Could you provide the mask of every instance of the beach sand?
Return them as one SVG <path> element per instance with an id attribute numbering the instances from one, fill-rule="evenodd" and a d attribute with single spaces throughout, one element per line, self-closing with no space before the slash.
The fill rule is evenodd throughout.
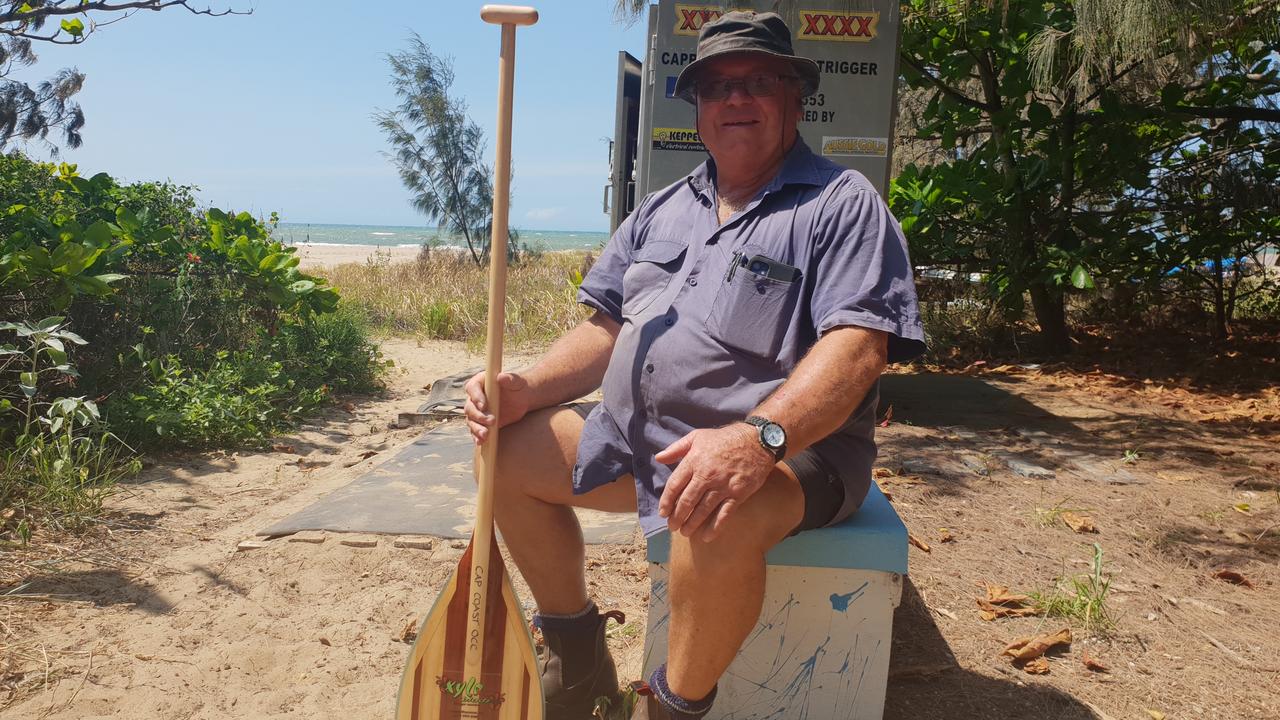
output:
<path id="1" fill-rule="evenodd" d="M 392 245 L 376 246 L 308 244 L 301 243 L 296 246 L 301 268 L 331 267 L 351 263 L 363 263 L 377 255 L 389 257 L 392 262 L 413 261 L 421 250 L 417 246 L 405 247 Z"/>

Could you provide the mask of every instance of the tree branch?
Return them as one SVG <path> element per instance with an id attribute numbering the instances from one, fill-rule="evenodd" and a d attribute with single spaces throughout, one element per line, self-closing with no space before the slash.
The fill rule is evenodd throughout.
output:
<path id="1" fill-rule="evenodd" d="M 1168 110 L 1172 113 L 1207 119 L 1242 120 L 1275 123 L 1280 123 L 1280 109 L 1263 108 L 1244 106 L 1207 107 L 1203 106 L 1188 106 L 1180 105 Z"/>
<path id="2" fill-rule="evenodd" d="M 978 101 L 952 88 L 930 73 L 927 69 L 908 54 L 902 52 L 900 56 L 903 61 L 947 96 L 966 106 L 974 107 L 990 114 L 994 110 L 989 104 Z"/>
<path id="3" fill-rule="evenodd" d="M 0 13 L 0 23 L 24 23 L 52 16 L 86 15 L 92 12 L 113 12 L 132 9 L 146 9 L 158 11 L 171 6 L 182 6 L 194 14 L 218 17 L 230 14 L 249 15 L 253 13 L 252 9 L 246 12 L 228 9 L 220 12 L 208 8 L 199 10 L 189 5 L 190 0 L 137 0 L 130 2 L 113 3 L 102 0 L 86 2 L 77 2 L 67 6 L 55 5 L 37 7 L 25 12 L 15 11 Z"/>

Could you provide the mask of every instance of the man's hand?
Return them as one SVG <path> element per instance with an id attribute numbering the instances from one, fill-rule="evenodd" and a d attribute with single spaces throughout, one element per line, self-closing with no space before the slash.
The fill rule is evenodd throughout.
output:
<path id="1" fill-rule="evenodd" d="M 775 465 L 774 457 L 760 445 L 756 429 L 744 423 L 736 423 L 725 427 L 692 431 L 656 455 L 654 459 L 663 464 L 679 463 L 666 483 L 659 505 L 659 514 L 668 519 L 670 532 L 680 532 L 689 538 L 700 531 L 700 539 L 710 542 L 719 534 L 726 520 L 740 504 L 762 487 Z"/>
<path id="2" fill-rule="evenodd" d="M 470 432 L 476 445 L 482 444 L 487 438 L 490 428 L 494 426 L 495 419 L 490 412 L 485 393 L 485 372 L 480 372 L 467 381 L 465 388 L 466 399 L 464 410 Z M 500 415 L 498 427 L 503 427 L 518 421 L 523 418 L 530 408 L 531 399 L 527 381 L 520 375 L 513 373 L 500 373 L 498 377 Z"/>

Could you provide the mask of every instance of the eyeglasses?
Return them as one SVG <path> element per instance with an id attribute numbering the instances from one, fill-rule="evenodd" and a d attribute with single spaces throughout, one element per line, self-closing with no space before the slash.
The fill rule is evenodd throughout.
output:
<path id="1" fill-rule="evenodd" d="M 797 76 L 759 73 L 735 79 L 714 79 L 699 81 L 696 85 L 696 91 L 699 99 L 709 101 L 720 101 L 728 98 L 734 87 L 741 87 L 745 93 L 753 97 L 765 97 L 775 95 L 781 82 L 798 80 Z"/>

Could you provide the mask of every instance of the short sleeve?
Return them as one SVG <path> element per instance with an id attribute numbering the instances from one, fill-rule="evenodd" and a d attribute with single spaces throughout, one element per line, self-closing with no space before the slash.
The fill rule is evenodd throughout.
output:
<path id="1" fill-rule="evenodd" d="M 618 323 L 622 324 L 623 284 L 623 275 L 632 263 L 635 244 L 635 223 L 646 203 L 642 202 L 619 226 L 610 238 L 600 256 L 589 271 L 580 286 L 577 295 L 577 301 L 607 314 Z"/>
<path id="2" fill-rule="evenodd" d="M 889 334 L 888 362 L 905 362 L 921 355 L 926 349 L 908 251 L 900 228 L 882 198 L 875 191 L 860 189 L 851 191 L 839 190 L 828 201 L 816 223 L 819 252 L 810 309 L 819 336 L 838 326 L 857 326 L 884 331 Z"/>

